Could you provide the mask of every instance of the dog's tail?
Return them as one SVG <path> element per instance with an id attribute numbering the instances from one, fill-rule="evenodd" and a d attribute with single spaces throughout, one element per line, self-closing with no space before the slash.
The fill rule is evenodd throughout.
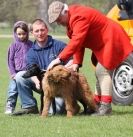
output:
<path id="1" fill-rule="evenodd" d="M 83 91 L 83 95 L 86 100 L 87 106 L 89 106 L 89 108 L 93 111 L 97 110 L 96 109 L 96 104 L 95 104 L 93 92 L 92 92 L 90 87 L 85 76 L 83 74 L 79 74 L 79 79 L 81 87 Z"/>

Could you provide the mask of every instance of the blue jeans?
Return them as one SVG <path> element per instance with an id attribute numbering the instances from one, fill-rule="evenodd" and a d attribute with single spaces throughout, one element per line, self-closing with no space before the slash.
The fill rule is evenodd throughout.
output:
<path id="1" fill-rule="evenodd" d="M 16 104 L 18 95 L 18 93 L 16 81 L 15 79 L 11 79 L 8 87 L 7 96 L 7 104 L 10 104 L 10 107 L 15 109 Z M 7 107 L 8 107 L 8 106 L 7 105 Z"/>
<path id="2" fill-rule="evenodd" d="M 25 72 L 26 71 L 20 71 L 22 72 L 18 72 L 16 76 L 16 81 L 18 90 L 18 94 L 20 98 L 22 108 L 27 108 L 35 106 L 37 106 L 37 102 L 34 96 L 33 95 L 33 91 L 37 92 L 38 94 L 39 92 L 36 88 L 34 82 L 30 79 L 32 78 L 28 78 L 26 79 L 22 77 Z M 65 109 L 64 100 L 61 98 L 55 98 L 56 112 L 58 114 L 63 113 Z M 53 112 L 54 114 L 53 109 L 51 105 L 49 112 L 49 113 L 53 114 Z"/>

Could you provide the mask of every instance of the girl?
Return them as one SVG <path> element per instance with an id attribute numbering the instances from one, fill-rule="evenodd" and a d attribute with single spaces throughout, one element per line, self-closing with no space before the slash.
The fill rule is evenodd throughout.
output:
<path id="1" fill-rule="evenodd" d="M 18 94 L 17 87 L 16 83 L 15 78 L 16 73 L 20 71 L 25 70 L 26 66 L 25 57 L 27 52 L 32 45 L 32 43 L 29 39 L 29 34 L 28 25 L 23 21 L 19 21 L 14 24 L 14 41 L 10 46 L 8 52 L 8 66 L 11 78 L 9 85 L 7 98 L 5 114 L 12 114 L 14 112 L 17 100 Z"/>

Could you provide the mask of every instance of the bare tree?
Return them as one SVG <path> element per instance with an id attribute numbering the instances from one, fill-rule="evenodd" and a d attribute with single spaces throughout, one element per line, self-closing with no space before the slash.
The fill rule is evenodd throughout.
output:
<path id="1" fill-rule="evenodd" d="M 43 19 L 46 23 L 49 29 L 52 29 L 49 24 L 48 19 L 48 8 L 49 4 L 48 0 L 40 0 L 39 5 L 39 11 L 38 12 L 39 16 L 38 14 L 39 18 Z"/>
<path id="2" fill-rule="evenodd" d="M 48 0 L 40 0 L 39 5 L 39 13 L 38 13 L 40 18 L 46 21 L 48 20 L 47 12 L 48 8 Z"/>

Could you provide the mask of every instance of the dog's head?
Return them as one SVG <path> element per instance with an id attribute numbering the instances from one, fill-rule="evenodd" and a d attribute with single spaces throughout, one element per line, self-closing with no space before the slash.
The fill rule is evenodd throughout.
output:
<path id="1" fill-rule="evenodd" d="M 33 76 L 40 76 L 43 72 L 42 71 L 37 64 L 31 64 L 33 65 L 29 66 L 23 76 L 23 78 L 29 78 Z"/>
<path id="2" fill-rule="evenodd" d="M 63 81 L 63 83 L 67 81 L 71 75 L 71 71 L 66 68 L 62 65 L 59 65 L 55 66 L 51 69 L 46 72 L 45 75 L 46 75 L 49 82 L 58 83 L 62 83 Z"/>

